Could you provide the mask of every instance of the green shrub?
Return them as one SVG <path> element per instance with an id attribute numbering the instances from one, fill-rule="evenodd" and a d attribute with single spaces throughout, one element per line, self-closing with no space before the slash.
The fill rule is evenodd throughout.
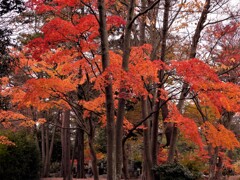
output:
<path id="1" fill-rule="evenodd" d="M 8 137 L 10 140 L 16 144 L 16 146 L 10 146 L 0 145 L 0 176 L 2 180 L 32 180 L 39 179 L 39 175 L 40 161 L 39 153 L 37 149 L 36 144 L 32 135 L 29 134 L 25 131 L 22 131 L 18 132 L 8 132 L 3 134 Z"/>
<path id="2" fill-rule="evenodd" d="M 158 166 L 154 168 L 153 169 L 155 177 L 155 180 L 192 180 L 197 178 L 185 167 L 180 164 L 176 163 L 171 163 L 173 164 L 165 164 Z"/>

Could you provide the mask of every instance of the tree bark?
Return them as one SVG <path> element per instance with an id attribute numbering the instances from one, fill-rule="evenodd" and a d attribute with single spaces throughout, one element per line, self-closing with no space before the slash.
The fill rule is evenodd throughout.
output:
<path id="1" fill-rule="evenodd" d="M 213 153 L 210 159 L 210 167 L 209 171 L 212 179 L 222 179 L 223 163 L 222 157 L 219 156 L 220 147 L 215 147 L 214 150 L 214 155 Z M 231 125 L 232 119 L 234 115 L 234 113 L 230 112 L 225 112 L 222 116 L 222 121 L 221 123 L 227 128 L 225 129 L 229 129 L 230 125 Z M 215 162 L 214 160 L 215 158 Z"/>
<path id="2" fill-rule="evenodd" d="M 209 159 L 210 164 L 209 171 L 209 180 L 215 180 L 216 164 L 217 164 L 218 152 L 219 151 L 218 147 L 214 148 L 213 149 L 210 145 L 208 148 L 208 149 L 210 157 L 210 161 Z"/>
<path id="3" fill-rule="evenodd" d="M 123 143 L 122 146 L 123 151 L 122 149 L 123 159 L 123 172 L 124 178 L 125 180 L 129 180 L 128 165 L 128 155 L 126 150 L 125 143 L 126 141 L 121 142 Z"/>
<path id="4" fill-rule="evenodd" d="M 144 170 L 143 179 L 146 180 L 153 180 L 152 163 L 151 155 L 150 136 L 150 131 L 149 120 L 148 120 L 144 122 L 145 129 L 143 130 L 144 146 Z M 148 113 L 148 109 L 147 100 L 143 98 L 142 99 L 142 117 L 143 119 L 147 117 Z"/>
<path id="5" fill-rule="evenodd" d="M 45 144 L 46 142 L 45 147 L 45 157 L 43 171 L 43 176 L 46 177 L 48 176 L 47 167 L 48 169 L 49 161 L 49 123 L 47 120 L 46 124 L 45 133 L 46 131 L 45 136 Z"/>
<path id="6" fill-rule="evenodd" d="M 218 157 L 217 163 L 216 166 L 216 173 L 214 179 L 221 180 L 223 177 L 222 173 L 223 167 L 223 161 L 221 157 Z"/>
<path id="7" fill-rule="evenodd" d="M 161 100 L 155 102 L 154 109 L 156 112 L 153 117 L 153 123 L 152 142 L 152 155 L 153 165 L 157 165 L 158 146 L 158 136 L 159 112 L 159 108 L 160 104 L 163 100 L 159 99 Z M 170 4 L 171 0 L 165 0 L 164 9 L 163 26 L 162 31 L 161 54 L 161 59 L 164 63 L 165 62 L 166 50 L 166 45 L 168 30 L 168 23 Z M 165 88 L 163 87 L 164 75 L 164 70 L 160 70 L 159 74 L 159 78 L 160 88 Z M 168 113 L 167 105 L 165 104 L 161 107 L 163 120 L 167 117 Z M 159 91 L 157 91 L 157 97 L 161 96 L 160 95 Z"/>
<path id="8" fill-rule="evenodd" d="M 210 0 L 206 0 L 205 3 L 204 7 L 197 25 L 194 35 L 192 39 L 192 45 L 191 43 L 189 58 L 194 58 L 196 57 L 196 53 L 197 47 L 200 37 L 202 31 L 204 27 L 204 24 L 207 18 L 207 14 L 209 13 L 210 4 Z M 176 147 L 177 137 L 178 131 L 176 126 L 174 123 L 173 127 L 171 140 L 170 145 L 170 149 L 168 155 L 168 162 L 173 162 L 174 158 L 174 154 Z M 182 112 L 183 106 L 185 99 L 188 94 L 188 84 L 184 82 L 180 96 L 180 100 L 179 101 L 177 107 L 180 113 Z"/>
<path id="9" fill-rule="evenodd" d="M 77 178 L 85 178 L 84 165 L 84 132 L 81 128 L 77 129 Z"/>
<path id="10" fill-rule="evenodd" d="M 42 163 L 44 166 L 45 162 L 45 132 L 44 134 L 45 130 L 45 124 L 42 124 L 41 129 L 41 147 L 42 159 Z M 42 177 L 44 177 L 44 168 L 43 166 L 42 173 Z"/>
<path id="11" fill-rule="evenodd" d="M 54 126 L 51 140 L 49 154 L 49 162 L 47 168 L 47 175 L 49 172 L 50 166 L 52 155 L 54 143 L 55 136 L 56 130 L 56 126 Z M 56 124 L 57 123 L 57 119 L 56 117 L 54 123 Z"/>
<path id="12" fill-rule="evenodd" d="M 115 144 L 115 133 L 114 112 L 114 103 L 112 85 L 111 83 L 105 87 L 106 105 L 106 109 L 107 123 L 106 127 L 107 131 L 107 179 L 110 180 L 115 180 L 116 176 L 116 169 L 115 165 L 116 161 L 115 158 L 116 153 Z M 101 43 L 102 57 L 102 66 L 104 71 L 109 65 L 109 48 L 108 37 L 106 21 L 106 14 L 105 1 L 103 0 L 98 0 L 99 20 Z"/>
<path id="13" fill-rule="evenodd" d="M 71 174 L 70 153 L 70 118 L 70 112 L 69 110 L 65 110 L 62 114 L 62 130 L 61 134 L 62 144 L 62 164 L 63 180 L 71 180 L 72 178 Z"/>
<path id="14" fill-rule="evenodd" d="M 99 180 L 98 170 L 97 165 L 97 160 L 96 153 L 94 147 L 94 136 L 95 132 L 93 131 L 95 131 L 93 126 L 93 122 L 91 121 L 94 121 L 90 118 L 88 119 L 89 125 L 89 131 L 88 138 L 90 151 L 92 164 L 92 169 L 94 177 L 94 180 Z"/>
<path id="15" fill-rule="evenodd" d="M 125 112 L 125 99 L 124 94 L 127 93 L 125 88 L 123 88 L 124 86 L 124 81 L 122 81 L 121 84 L 121 88 L 119 94 L 118 108 L 116 126 L 116 174 L 116 178 L 117 180 L 121 180 L 122 168 L 123 157 L 122 152 L 123 147 L 122 146 L 123 127 L 123 123 Z M 128 71 L 128 65 L 130 53 L 130 48 L 131 32 L 132 26 L 131 22 L 133 17 L 135 0 L 131 0 L 129 4 L 127 23 L 125 30 L 123 46 L 122 68 L 124 71 Z"/>

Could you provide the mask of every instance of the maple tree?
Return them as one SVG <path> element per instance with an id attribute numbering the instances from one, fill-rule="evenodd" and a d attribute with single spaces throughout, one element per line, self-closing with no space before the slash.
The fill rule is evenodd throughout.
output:
<path id="1" fill-rule="evenodd" d="M 185 140 L 193 142 L 200 153 L 204 153 L 207 147 L 210 158 L 210 164 L 215 166 L 216 162 L 212 163 L 221 152 L 239 147 L 239 143 L 235 136 L 228 128 L 228 114 L 232 116 L 240 111 L 239 99 L 240 91 L 238 79 L 239 71 L 239 50 L 237 45 L 239 24 L 232 22 L 227 26 L 220 24 L 207 29 L 208 33 L 214 33 L 214 37 L 209 36 L 207 40 L 217 39 L 222 51 L 210 52 L 214 57 L 209 60 L 199 58 L 201 35 L 207 25 L 213 23 L 208 21 L 210 11 L 215 2 L 208 0 L 204 3 L 200 1 L 191 1 L 173 2 L 166 0 L 162 4 L 157 1 L 152 2 L 131 0 L 130 2 L 112 1 L 81 1 L 73 0 L 69 1 L 61 0 L 45 1 L 31 0 L 26 4 L 45 19 L 37 37 L 31 40 L 19 50 L 13 48 L 11 56 L 19 60 L 15 67 L 15 71 L 13 76 L 1 78 L 1 96 L 11 97 L 11 110 L 1 110 L 0 119 L 1 124 L 6 128 L 13 125 L 35 126 L 36 123 L 41 125 L 42 145 L 42 157 L 44 164 L 43 176 L 47 176 L 50 161 L 52 142 L 49 148 L 49 129 L 51 122 L 50 114 L 60 114 L 56 118 L 61 122 L 63 163 L 63 173 L 64 179 L 71 179 L 70 160 L 70 133 L 72 125 L 87 134 L 89 150 L 92 160 L 94 179 L 98 180 L 97 159 L 94 144 L 96 129 L 106 127 L 107 141 L 107 159 L 108 179 L 121 179 L 122 165 L 127 179 L 125 143 L 135 132 L 142 132 L 144 148 L 144 177 L 149 180 L 154 178 L 151 169 L 158 164 L 162 156 L 169 162 L 174 161 L 179 131 Z M 183 17 L 190 18 L 193 11 L 198 12 L 195 30 L 189 41 L 177 36 L 187 26 L 186 22 L 179 24 L 179 20 Z M 136 112 L 142 115 L 134 120 L 125 116 L 128 104 L 133 104 L 133 108 L 137 106 L 141 106 Z M 166 143 L 158 142 L 159 129 L 163 130 L 161 137 L 165 134 Z M 237 39 L 234 45 L 228 42 L 229 36 Z M 189 107 L 194 108 L 195 118 L 191 114 Z M 0 142 L 10 143 L 2 136 Z M 10 123 L 15 120 L 19 120 L 24 123 Z M 163 155 L 158 148 L 164 148 Z M 159 7 L 163 7 L 164 12 L 160 12 Z M 52 123 L 56 128 L 57 120 Z M 158 21 L 161 13 L 162 22 Z M 179 42 L 174 42 L 174 37 Z M 169 151 L 165 150 L 169 145 Z M 56 130 L 54 129 L 53 138 Z M 19 77 L 21 81 L 17 82 Z"/>
<path id="2" fill-rule="evenodd" d="M 216 38 L 214 41 L 214 45 L 210 44 L 207 48 L 212 47 L 210 48 L 211 56 L 216 60 L 214 66 L 221 81 L 226 82 L 224 89 L 231 89 L 237 88 L 238 83 L 239 59 L 239 55 L 238 50 L 239 46 L 235 43 L 238 38 L 238 23 L 231 21 L 225 25 L 223 25 L 222 22 L 208 28 L 209 33 L 213 33 Z M 221 102 L 226 101 L 225 104 L 226 105 L 222 110 L 219 116 L 220 122 L 218 123 L 222 124 L 226 131 L 230 129 L 230 125 L 233 121 L 232 120 L 235 114 L 239 111 L 239 107 L 238 103 L 232 105 L 231 107 L 235 107 L 232 110 L 229 105 L 230 102 L 223 99 L 219 94 Z M 215 178 L 219 178 L 222 173 L 222 167 L 228 164 L 223 160 L 227 158 L 223 156 L 229 148 L 222 148 L 218 146 L 216 149 L 215 154 L 219 154 L 220 158 L 220 163 L 217 164 L 217 169 L 215 173 Z M 239 95 L 235 96 L 230 92 L 226 95 L 232 98 L 229 99 L 234 99 L 235 102 L 239 102 L 238 96 Z M 214 162 L 212 168 L 214 173 Z M 229 38 L 232 38 L 231 42 L 230 43 Z M 235 138 L 231 139 L 234 140 Z"/>

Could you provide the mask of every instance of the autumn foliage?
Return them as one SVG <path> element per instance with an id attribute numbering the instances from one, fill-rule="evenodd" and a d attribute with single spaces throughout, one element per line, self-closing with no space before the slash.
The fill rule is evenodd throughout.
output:
<path id="1" fill-rule="evenodd" d="M 164 61 L 159 58 L 163 55 L 158 52 L 154 59 L 152 55 L 156 49 L 160 52 L 163 48 L 162 42 L 156 48 L 153 40 L 147 40 L 143 43 L 135 42 L 132 36 L 127 67 L 123 67 L 124 52 L 123 41 L 129 19 L 125 16 L 115 13 L 120 9 L 125 9 L 124 2 L 108 0 L 105 4 L 108 11 L 106 17 L 106 30 L 109 35 L 108 39 L 110 46 L 108 50 L 110 63 L 107 68 L 103 69 L 101 46 L 101 34 L 99 30 L 99 13 L 97 1 L 81 0 L 54 0 L 50 1 L 30 0 L 26 5 L 33 11 L 42 18 L 42 24 L 37 37 L 30 40 L 20 49 L 12 49 L 11 56 L 18 60 L 14 67 L 13 75 L 6 77 L 1 77 L 0 82 L 1 88 L 0 96 L 10 97 L 10 109 L 0 109 L 0 122 L 3 127 L 15 129 L 22 126 L 27 127 L 41 127 L 50 120 L 45 115 L 53 111 L 59 113 L 59 121 L 51 124 L 63 123 L 58 126 L 64 129 L 64 112 L 71 112 L 69 116 L 74 125 L 70 127 L 82 129 L 94 143 L 95 130 L 99 128 L 105 128 L 107 121 L 106 87 L 111 86 L 114 107 L 113 111 L 115 116 L 112 120 L 115 124 L 118 115 L 119 101 L 123 101 L 126 108 L 129 103 L 132 108 L 140 116 L 123 118 L 123 138 L 117 139 L 119 141 L 135 133 L 142 137 L 146 129 L 151 131 L 153 115 L 158 112 L 157 119 L 161 125 L 161 138 L 169 127 L 178 129 L 184 141 L 194 143 L 194 150 L 199 153 L 210 153 L 218 149 L 217 155 L 240 147 L 239 142 L 234 132 L 230 130 L 229 114 L 233 117 L 240 112 L 239 61 L 239 23 L 231 22 L 227 25 L 219 23 L 215 26 L 209 27 L 206 32 L 211 35 L 205 37 L 208 41 L 219 38 L 221 48 L 212 52 L 214 58 L 207 60 L 199 57 L 189 58 L 184 51 L 184 58 L 179 58 L 177 52 L 173 52 L 175 43 L 165 52 Z M 196 1 L 195 3 L 179 3 L 178 8 L 188 10 L 201 10 L 204 4 Z M 166 147 L 159 143 L 162 148 L 158 152 L 158 163 L 167 162 L 167 152 Z M 0 135 L 0 144 L 15 145 L 5 137 Z M 182 24 L 171 29 L 174 32 L 185 28 L 188 24 Z M 137 109 L 138 105 L 147 100 L 147 109 L 144 113 L 144 106 Z M 138 22 L 143 23 L 138 19 L 134 24 L 136 28 L 132 35 L 139 32 Z M 88 159 L 93 147 L 90 142 L 90 149 L 85 149 Z M 145 19 L 145 26 L 151 27 L 153 23 L 148 23 L 149 19 Z M 169 38 L 179 38 L 173 33 L 169 33 Z M 96 159 L 104 157 L 103 153 L 98 153 Z M 179 101 L 184 101 L 181 109 L 178 105 Z M 232 36 L 233 44 L 228 43 Z M 182 88 L 186 85 L 184 95 Z M 182 50 L 187 47 L 178 47 Z M 205 45 L 205 51 L 209 48 Z M 135 14 L 139 13 L 137 8 Z"/>

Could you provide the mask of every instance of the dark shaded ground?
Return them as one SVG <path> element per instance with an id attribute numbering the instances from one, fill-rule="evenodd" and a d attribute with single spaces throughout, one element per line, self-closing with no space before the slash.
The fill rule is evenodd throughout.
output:
<path id="1" fill-rule="evenodd" d="M 227 180 L 240 180 L 240 175 L 236 176 L 231 176 L 228 178 L 225 179 Z M 43 178 L 40 180 L 63 180 L 63 178 Z M 73 178 L 73 180 L 93 180 L 93 178 L 79 179 Z M 98 180 L 106 180 L 106 178 L 104 177 L 100 177 L 100 179 Z M 139 179 L 130 179 L 133 180 L 141 180 Z"/>
<path id="2" fill-rule="evenodd" d="M 43 178 L 40 180 L 63 180 L 63 178 Z M 81 179 L 73 178 L 73 180 L 93 180 L 93 178 L 89 178 Z M 99 180 L 106 180 L 106 178 L 101 178 L 100 176 Z M 133 180 L 140 180 L 138 179 L 130 179 Z M 234 178 L 234 180 L 235 180 L 235 179 Z"/>

